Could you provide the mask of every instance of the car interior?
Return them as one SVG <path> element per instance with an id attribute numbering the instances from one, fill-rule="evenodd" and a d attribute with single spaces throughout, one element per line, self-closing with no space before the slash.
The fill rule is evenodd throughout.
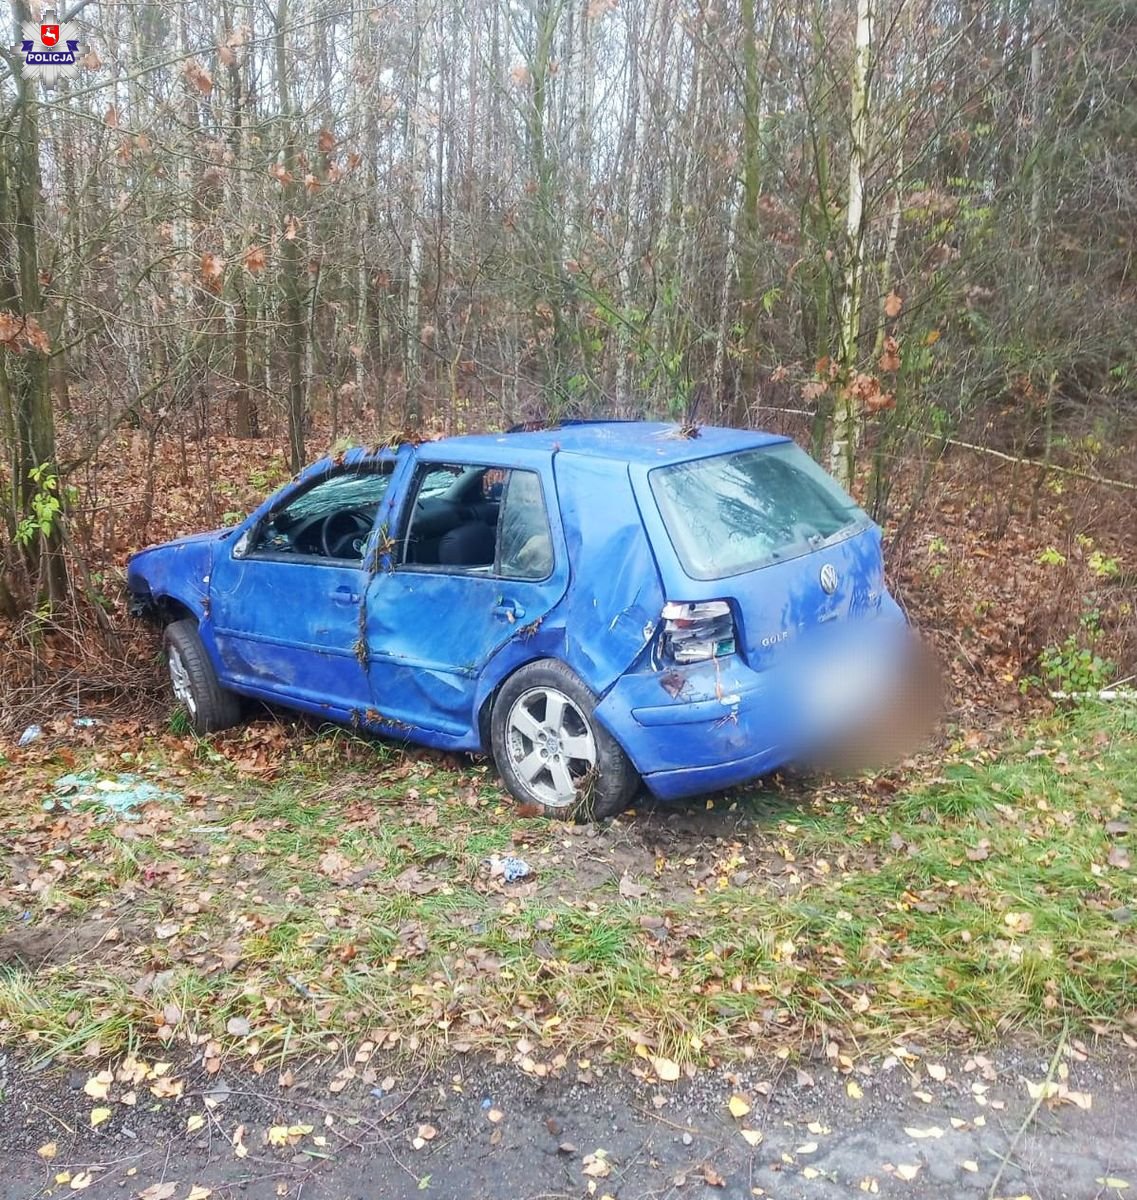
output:
<path id="1" fill-rule="evenodd" d="M 414 505 L 401 539 L 400 565 L 451 567 L 474 573 L 492 574 L 498 551 L 498 525 L 510 470 L 480 466 L 430 465 L 420 476 Z M 250 554 L 263 557 L 298 556 L 360 562 L 391 478 L 389 469 L 342 472 L 321 480 L 268 516 L 255 534 Z M 530 471 L 515 472 L 500 567 L 508 575 L 523 578 L 543 578 L 553 566 L 548 523 L 537 477 Z"/>
<path id="2" fill-rule="evenodd" d="M 345 472 L 322 479 L 267 517 L 256 532 L 249 553 L 255 556 L 300 556 L 359 561 L 390 482 L 390 465 L 384 464 L 378 469 Z"/>
<path id="3" fill-rule="evenodd" d="M 405 539 L 403 561 L 409 565 L 442 565 L 492 571 L 496 553 L 496 533 L 506 472 L 494 468 L 441 466 L 431 468 L 423 475 Z"/>

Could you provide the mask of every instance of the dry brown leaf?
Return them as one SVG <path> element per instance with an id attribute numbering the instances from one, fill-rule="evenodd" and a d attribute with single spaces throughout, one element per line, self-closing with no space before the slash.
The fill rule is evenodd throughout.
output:
<path id="1" fill-rule="evenodd" d="M 267 257 L 264 247 L 254 246 L 247 249 L 243 256 L 243 264 L 246 270 L 253 274 L 257 274 L 265 269 Z"/>
<path id="2" fill-rule="evenodd" d="M 202 64 L 195 59 L 191 59 L 184 67 L 183 72 L 189 83 L 205 96 L 212 92 L 213 84 L 211 74 Z"/>
<path id="3" fill-rule="evenodd" d="M 648 887 L 634 882 L 626 873 L 620 877 L 618 888 L 619 894 L 622 898 L 629 899 L 636 899 L 641 898 L 647 895 L 649 891 Z"/>
<path id="4" fill-rule="evenodd" d="M 883 346 L 883 351 L 879 360 L 880 369 L 887 372 L 894 372 L 900 369 L 901 363 L 899 351 L 899 341 L 894 337 L 890 336 L 885 338 Z"/>
<path id="5" fill-rule="evenodd" d="M 612 1167 L 607 1157 L 607 1152 L 601 1148 L 590 1154 L 585 1156 L 582 1161 L 582 1173 L 591 1178 L 605 1178 L 611 1173 Z"/>
<path id="6" fill-rule="evenodd" d="M 943 1129 L 937 1126 L 927 1127 L 928 1128 L 912 1127 L 905 1127 L 905 1133 L 910 1137 L 917 1140 L 926 1139 L 937 1139 L 942 1137 L 944 1133 Z"/>
<path id="7" fill-rule="evenodd" d="M 89 1077 L 84 1085 L 84 1093 L 93 1100 L 106 1100 L 114 1078 L 112 1071 L 104 1070 L 93 1076 Z"/>
<path id="8" fill-rule="evenodd" d="M 650 1059 L 653 1069 L 660 1080 L 667 1082 L 675 1082 L 680 1078 L 681 1069 L 676 1061 L 663 1057 L 651 1057 Z"/>
<path id="9" fill-rule="evenodd" d="M 138 1193 L 138 1200 L 171 1200 L 177 1189 L 178 1185 L 177 1181 L 167 1181 L 150 1185 Z"/>
<path id="10" fill-rule="evenodd" d="M 1004 914 L 1003 920 L 1006 927 L 1013 933 L 1019 934 L 1029 932 L 1033 926 L 1033 917 L 1029 912 L 1010 911 Z"/>

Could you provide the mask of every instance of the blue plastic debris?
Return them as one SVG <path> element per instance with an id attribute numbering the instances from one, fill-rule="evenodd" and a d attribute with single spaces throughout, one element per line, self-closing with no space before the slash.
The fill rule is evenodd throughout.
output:
<path id="1" fill-rule="evenodd" d="M 95 727 L 104 724 L 100 719 L 92 717 L 75 717 L 73 720 L 73 727 L 83 729 Z"/>
<path id="2" fill-rule="evenodd" d="M 481 1106 L 482 1110 L 489 1110 L 492 1106 L 492 1099 L 487 1097 L 481 1102 Z"/>
<path id="3" fill-rule="evenodd" d="M 62 808 L 68 812 L 85 805 L 92 805 L 103 810 L 103 819 L 138 820 L 143 805 L 156 801 L 178 801 L 182 798 L 178 793 L 161 788 L 135 774 L 125 773 L 110 777 L 101 777 L 97 771 L 88 770 L 78 773 L 64 775 L 55 781 L 53 796 L 44 800 L 43 807 L 47 810 Z"/>
<path id="4" fill-rule="evenodd" d="M 500 861 L 503 882 L 511 883 L 528 877 L 533 869 L 523 860 L 512 856 L 505 856 Z"/>
<path id="5" fill-rule="evenodd" d="M 42 727 L 37 724 L 32 724 L 25 729 L 18 740 L 18 747 L 25 747 L 40 737 L 43 732 Z"/>

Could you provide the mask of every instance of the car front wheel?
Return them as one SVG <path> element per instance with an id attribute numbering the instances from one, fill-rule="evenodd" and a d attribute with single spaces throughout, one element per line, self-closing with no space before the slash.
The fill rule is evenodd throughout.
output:
<path id="1" fill-rule="evenodd" d="M 236 695 L 222 687 L 198 632 L 196 622 L 191 619 L 181 619 L 166 626 L 163 638 L 167 667 L 175 699 L 186 712 L 195 733 L 202 734 L 223 730 L 237 724 L 241 718 L 241 703 Z"/>
<path id="2" fill-rule="evenodd" d="M 574 672 L 557 660 L 544 660 L 523 666 L 505 683 L 494 705 L 491 721 L 492 748 L 497 767 L 508 789 L 520 803 L 536 805 L 546 815 L 560 819 L 593 820 L 612 816 L 624 808 L 636 790 L 639 781 L 634 768 L 616 741 L 594 719 L 596 698 Z"/>

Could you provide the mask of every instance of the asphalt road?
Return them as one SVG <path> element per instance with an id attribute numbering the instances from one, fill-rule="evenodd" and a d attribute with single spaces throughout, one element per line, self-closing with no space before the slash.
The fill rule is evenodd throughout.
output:
<path id="1" fill-rule="evenodd" d="M 619 1200 L 737 1200 L 767 1195 L 789 1200 L 871 1195 L 921 1198 L 1018 1197 L 1047 1200 L 1137 1196 L 1137 1055 L 1123 1043 L 1102 1041 L 1063 1059 L 1068 1076 L 1051 1076 L 1051 1100 L 1038 1104 L 1027 1085 L 1045 1081 L 1054 1048 L 1002 1048 L 977 1059 L 964 1053 L 929 1058 L 918 1048 L 841 1073 L 822 1053 L 795 1066 L 777 1059 L 699 1073 L 674 1085 L 637 1078 L 626 1068 L 566 1065 L 559 1078 L 533 1079 L 514 1065 L 458 1056 L 424 1073 L 404 1063 L 367 1064 L 339 1091 L 329 1091 L 345 1061 L 294 1064 L 290 1086 L 234 1063 L 208 1078 L 189 1056 L 170 1073 L 182 1083 L 182 1096 L 158 1100 L 141 1087 L 134 1106 L 110 1098 L 111 1115 L 91 1129 L 92 1099 L 83 1088 L 100 1064 L 34 1070 L 12 1053 L 0 1054 L 0 1198 L 22 1200 L 51 1195 L 102 1198 L 297 1200 L 548 1200 L 608 1195 Z M 730 1096 L 743 1099 L 751 1111 L 732 1116 Z M 57 1153 L 48 1161 L 37 1151 L 51 1142 Z"/>

